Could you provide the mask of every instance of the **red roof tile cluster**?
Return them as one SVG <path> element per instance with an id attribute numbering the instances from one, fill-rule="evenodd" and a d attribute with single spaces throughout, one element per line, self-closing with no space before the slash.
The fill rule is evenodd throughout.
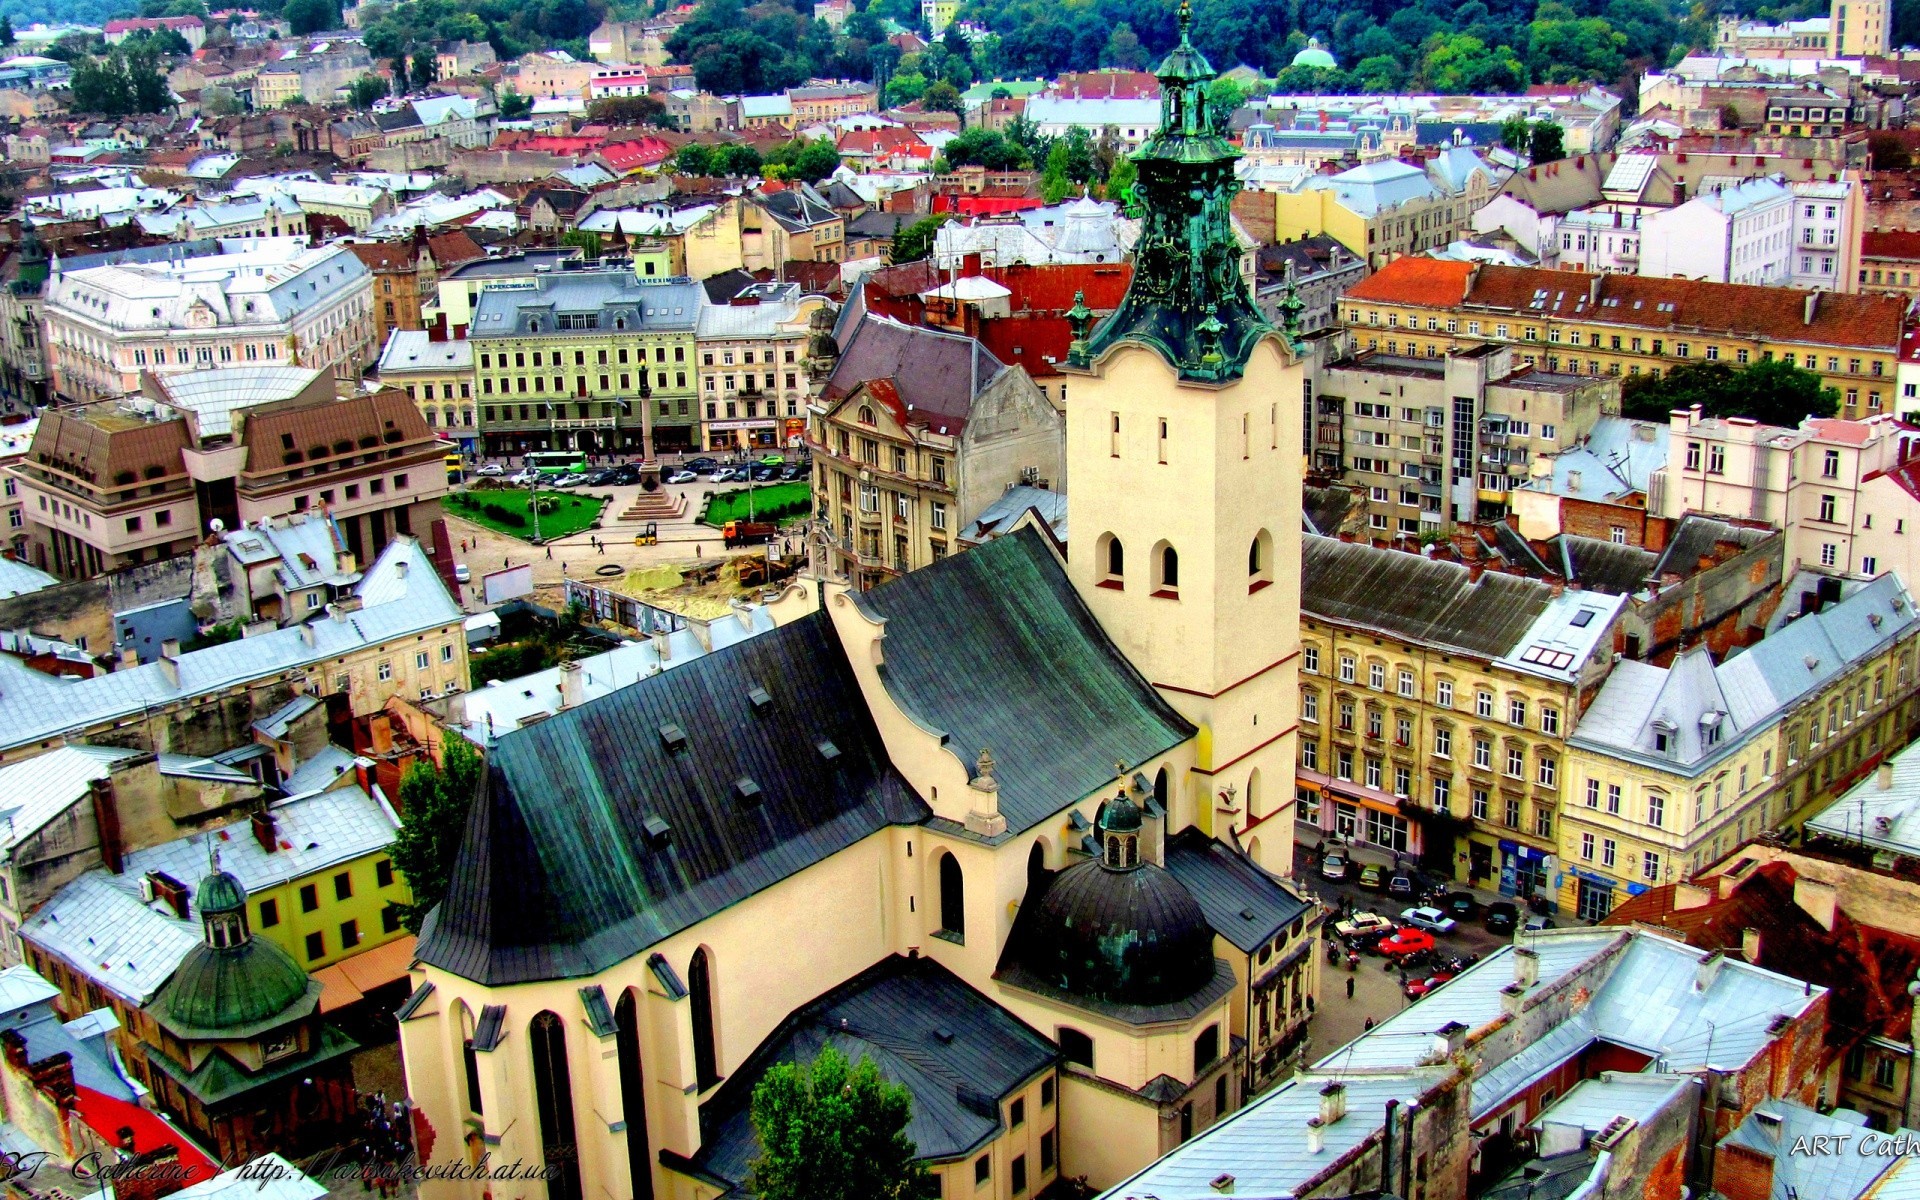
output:
<path id="1" fill-rule="evenodd" d="M 657 165 L 672 156 L 674 149 L 668 143 L 656 137 L 647 136 L 636 140 L 609 143 L 599 150 L 598 157 L 611 169 L 621 173 Z"/>
<path id="2" fill-rule="evenodd" d="M 125 32 L 166 29 L 179 30 L 204 28 L 205 23 L 200 17 L 188 15 L 144 18 L 124 18 L 107 21 L 103 32 L 108 35 Z"/>
<path id="3" fill-rule="evenodd" d="M 1864 483 L 1884 476 L 1914 499 L 1920 500 L 1920 458 L 1915 458 L 1883 472 L 1873 472 L 1863 478 Z"/>
<path id="4" fill-rule="evenodd" d="M 545 152 L 563 155 L 583 155 L 600 149 L 605 143 L 604 137 L 589 137 L 537 134 L 516 130 L 505 130 L 496 134 L 491 147 L 496 150 L 508 149 Z"/>
<path id="5" fill-rule="evenodd" d="M 1158 79 L 1151 72 L 1130 70 L 1097 70 L 1086 72 L 1072 72 L 1059 76 L 1049 90 L 1052 94 L 1063 97 L 1140 99 L 1145 98 L 1159 98 L 1161 91 Z"/>
<path id="6" fill-rule="evenodd" d="M 190 1186 L 214 1177 L 218 1172 L 216 1165 L 184 1135 L 153 1112 L 138 1105 L 109 1096 L 89 1087 L 76 1085 L 76 1107 L 84 1123 L 111 1145 L 121 1145 L 121 1130 L 131 1130 L 135 1154 L 143 1154 L 170 1145 L 176 1152 L 178 1165 L 182 1170 L 183 1186 Z"/>
<path id="7" fill-rule="evenodd" d="M 876 129 L 853 130 L 843 134 L 836 147 L 843 156 L 886 158 L 905 156 L 931 159 L 935 152 L 913 129 L 897 126 L 889 126 Z"/>
<path id="8" fill-rule="evenodd" d="M 1908 260 L 1920 260 L 1920 231 L 1869 231 L 1862 234 L 1861 254 L 1863 259 L 1870 258 Z"/>
<path id="9" fill-rule="evenodd" d="M 1892 352 L 1900 347 L 1904 301 L 1897 297 L 1802 292 L 1794 289 L 1610 274 L 1591 275 L 1561 271 L 1446 262 L 1408 257 L 1394 261 L 1347 293 L 1349 299 L 1426 307 L 1466 307 L 1494 314 L 1584 321 L 1644 328 L 1850 347 Z"/>

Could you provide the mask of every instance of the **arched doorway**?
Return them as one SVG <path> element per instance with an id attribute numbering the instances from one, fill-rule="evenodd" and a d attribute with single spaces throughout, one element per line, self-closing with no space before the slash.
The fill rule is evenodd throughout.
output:
<path id="1" fill-rule="evenodd" d="M 645 1106 L 644 1083 L 638 1027 L 636 992 L 630 988 L 623 993 L 615 1011 L 617 1035 L 616 1039 L 624 1120 L 626 1129 L 632 1200 L 652 1200 L 653 1192 Z"/>
<path id="2" fill-rule="evenodd" d="M 551 1011 L 541 1011 L 530 1024 L 535 1092 L 544 1162 L 554 1172 L 548 1182 L 548 1200 L 582 1200 L 578 1155 L 564 1027 Z"/>
<path id="3" fill-rule="evenodd" d="M 941 929 L 963 942 L 965 934 L 965 903 L 964 880 L 961 867 L 956 857 L 950 853 L 944 853 L 940 859 L 939 869 Z"/>

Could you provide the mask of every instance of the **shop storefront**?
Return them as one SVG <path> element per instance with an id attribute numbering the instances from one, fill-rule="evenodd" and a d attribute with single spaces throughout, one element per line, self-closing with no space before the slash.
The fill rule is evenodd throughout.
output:
<path id="1" fill-rule="evenodd" d="M 1533 847 L 1503 839 L 1496 844 L 1501 856 L 1498 889 L 1503 896 L 1522 898 L 1538 897 L 1556 911 L 1559 907 L 1554 877 L 1558 857 Z"/>
<path id="2" fill-rule="evenodd" d="M 1598 922 L 1610 913 L 1615 903 L 1614 894 L 1614 881 L 1574 867 L 1570 873 L 1573 877 L 1574 909 L 1576 918 L 1589 922 Z"/>
<path id="3" fill-rule="evenodd" d="M 771 418 L 723 420 L 710 421 L 705 424 L 706 448 L 710 451 L 728 451 L 748 449 L 776 449 L 782 447 L 784 427 L 780 419 Z M 800 421 L 802 433 L 805 421 Z"/>
<path id="4" fill-rule="evenodd" d="M 1296 772 L 1296 838 L 1312 845 L 1333 836 L 1362 851 L 1362 856 L 1388 861 L 1419 854 L 1418 828 L 1400 813 L 1397 799 L 1299 768 Z M 1372 848 L 1381 852 L 1378 856 L 1365 856 L 1364 849 Z"/>

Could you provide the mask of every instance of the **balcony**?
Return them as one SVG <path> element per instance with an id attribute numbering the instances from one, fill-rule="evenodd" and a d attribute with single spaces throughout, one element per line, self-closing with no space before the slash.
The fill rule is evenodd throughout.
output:
<path id="1" fill-rule="evenodd" d="M 605 417 L 579 418 L 553 418 L 549 425 L 553 430 L 608 429 L 618 427 L 618 418 L 611 416 Z"/>
<path id="2" fill-rule="evenodd" d="M 1480 441 L 1489 446 L 1504 446 L 1508 444 L 1508 434 L 1505 428 L 1496 429 L 1484 428 L 1480 431 Z"/>

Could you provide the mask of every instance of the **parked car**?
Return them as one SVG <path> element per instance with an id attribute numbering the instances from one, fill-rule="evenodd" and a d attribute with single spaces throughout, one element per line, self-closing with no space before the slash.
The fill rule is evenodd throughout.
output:
<path id="1" fill-rule="evenodd" d="M 784 481 L 789 481 L 804 478 L 807 472 L 806 468 L 798 464 L 789 464 L 779 470 L 779 478 Z"/>
<path id="2" fill-rule="evenodd" d="M 1514 903 L 1506 901 L 1499 901 L 1487 905 L 1483 921 L 1484 926 L 1489 932 L 1497 934 L 1511 934 L 1518 924 L 1518 909 Z"/>
<path id="3" fill-rule="evenodd" d="M 1477 899 L 1468 891 L 1455 891 L 1448 894 L 1442 907 L 1457 921 L 1471 920 L 1478 912 L 1479 907 Z"/>
<path id="4" fill-rule="evenodd" d="M 755 482 L 770 482 L 778 480 L 780 475 L 780 469 L 762 464 L 751 469 L 751 479 Z"/>
<path id="5" fill-rule="evenodd" d="M 1320 866 L 1320 873 L 1323 878 L 1330 880 L 1345 880 L 1348 872 L 1348 860 L 1342 851 L 1334 850 L 1327 853 Z"/>
<path id="6" fill-rule="evenodd" d="M 698 473 L 709 472 L 720 467 L 718 460 L 708 457 L 697 457 L 683 463 L 683 468 Z"/>
<path id="7" fill-rule="evenodd" d="M 1442 971 L 1421 979 L 1408 981 L 1404 986 L 1403 991 L 1407 999 L 1416 1000 L 1428 994 L 1453 978 L 1453 972 Z"/>
<path id="8" fill-rule="evenodd" d="M 1438 908 L 1420 906 L 1404 910 L 1400 915 L 1403 922 L 1435 934 L 1451 934 L 1457 929 L 1457 922 Z"/>
<path id="9" fill-rule="evenodd" d="M 706 477 L 710 483 L 726 483 L 736 478 L 733 469 L 721 467 L 714 470 Z"/>
<path id="10" fill-rule="evenodd" d="M 758 461 L 759 464 L 775 467 L 781 467 L 786 465 L 786 460 L 782 455 L 774 454 L 761 457 Z"/>
<path id="11" fill-rule="evenodd" d="M 589 482 L 590 476 L 584 473 L 573 472 L 562 475 L 553 481 L 552 487 L 561 488 L 572 488 L 584 485 Z"/>
<path id="12" fill-rule="evenodd" d="M 1366 864 L 1361 869 L 1358 881 L 1359 886 L 1368 890 L 1383 890 L 1385 883 L 1385 872 L 1383 868 L 1375 864 Z"/>
<path id="13" fill-rule="evenodd" d="M 1384 956 L 1396 958 L 1420 952 L 1431 952 L 1436 947 L 1432 934 L 1424 930 L 1415 928 L 1402 928 L 1393 935 L 1379 942 L 1376 949 Z"/>
<path id="14" fill-rule="evenodd" d="M 1391 932 L 1395 927 L 1392 921 L 1376 913 L 1363 911 L 1354 914 L 1346 920 L 1336 923 L 1334 930 L 1337 936 L 1350 943 L 1365 937 L 1382 935 Z"/>
<path id="15" fill-rule="evenodd" d="M 539 473 L 530 468 L 524 468 L 508 478 L 508 482 L 517 486 L 530 486 L 539 478 Z"/>
<path id="16" fill-rule="evenodd" d="M 1526 920 L 1524 926 L 1524 933 L 1535 933 L 1556 928 L 1555 923 L 1551 916 L 1543 915 L 1530 915 Z"/>
<path id="17" fill-rule="evenodd" d="M 1387 881 L 1387 889 L 1390 894 L 1401 896 L 1412 896 L 1417 894 L 1418 880 L 1414 873 L 1406 868 L 1396 867 L 1390 874 Z"/>
<path id="18" fill-rule="evenodd" d="M 698 476 L 693 471 L 683 469 L 675 471 L 666 477 L 665 482 L 669 484 L 683 484 L 697 482 Z"/>
<path id="19" fill-rule="evenodd" d="M 496 477 L 506 474 L 506 467 L 499 463 L 486 463 L 477 468 L 474 473 L 479 476 Z"/>
<path id="20" fill-rule="evenodd" d="M 461 584 L 469 583 L 471 579 L 471 572 L 469 567 L 465 564 L 456 564 L 454 571 L 454 577 L 456 581 Z"/>

